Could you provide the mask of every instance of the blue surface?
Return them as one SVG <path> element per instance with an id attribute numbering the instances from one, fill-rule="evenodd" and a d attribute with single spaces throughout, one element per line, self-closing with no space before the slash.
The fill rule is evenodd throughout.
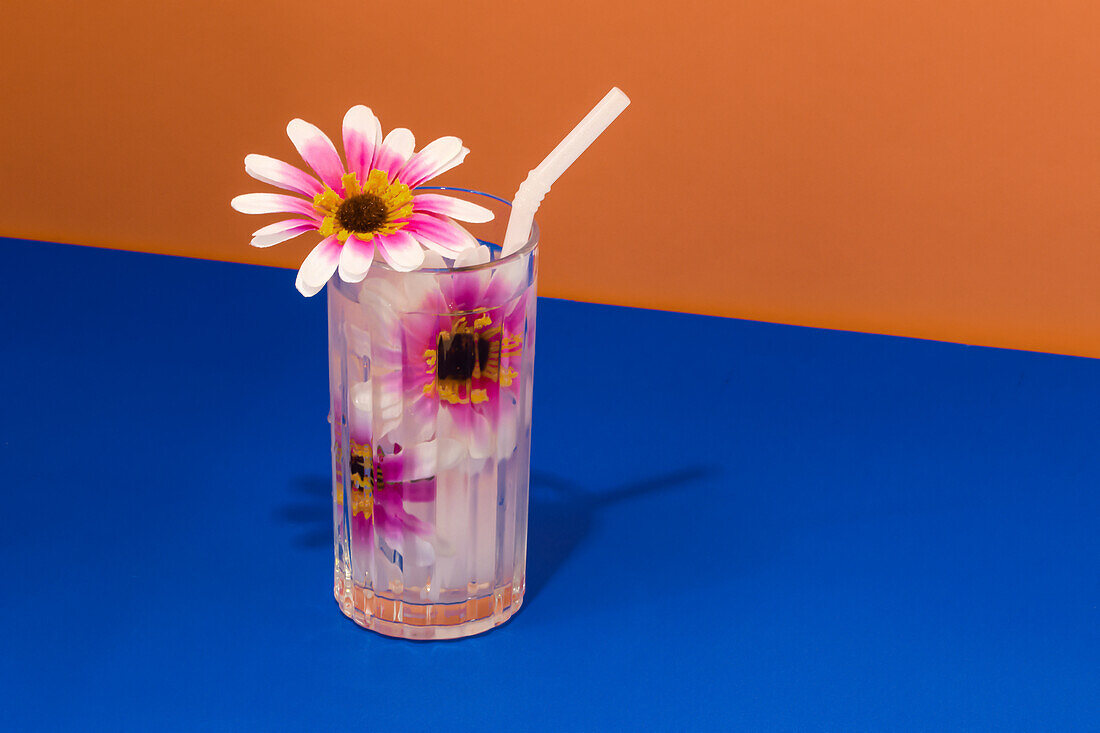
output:
<path id="1" fill-rule="evenodd" d="M 379 637 L 348 622 L 333 602 L 323 300 L 299 297 L 290 271 L 0 239 L 5 270 L 0 348 L 1 627 L 0 693 L 8 729 L 445 730 L 992 729 L 1060 730 L 1100 728 L 1100 428 L 1100 361 L 564 302 L 540 301 L 528 598 L 518 616 L 494 632 L 459 642 L 417 643 Z"/>

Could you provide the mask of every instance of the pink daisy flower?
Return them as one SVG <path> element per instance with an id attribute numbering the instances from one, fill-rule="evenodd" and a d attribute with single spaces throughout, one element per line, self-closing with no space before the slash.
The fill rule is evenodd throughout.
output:
<path id="1" fill-rule="evenodd" d="M 514 263 L 495 270 L 479 269 L 457 272 L 413 298 L 420 303 L 400 319 L 404 345 L 401 370 L 407 415 L 415 425 L 435 426 L 438 419 L 452 423 L 456 430 L 446 430 L 442 433 L 462 436 L 473 459 L 491 456 L 497 442 L 510 446 L 513 438 L 497 428 L 513 428 L 520 397 L 521 360 L 527 346 L 527 268 Z M 488 249 L 482 246 L 457 258 L 455 267 L 479 264 L 488 260 Z"/>
<path id="2" fill-rule="evenodd" d="M 314 230 L 324 237 L 303 261 L 295 283 L 302 295 L 311 296 L 320 291 L 335 272 L 348 283 L 362 282 L 377 254 L 395 271 L 415 270 L 424 262 L 425 248 L 451 259 L 476 246 L 476 241 L 456 220 L 477 223 L 490 221 L 494 214 L 484 207 L 446 195 L 417 191 L 425 182 L 462 163 L 469 151 L 458 137 L 449 136 L 436 139 L 414 154 L 414 136 L 407 128 L 396 128 L 383 138 L 380 123 L 368 107 L 357 105 L 344 116 L 342 132 L 346 166 L 331 140 L 317 127 L 298 118 L 289 122 L 287 134 L 316 177 L 280 160 L 257 154 L 245 156 L 245 171 L 254 178 L 297 195 L 254 193 L 237 196 L 230 202 L 233 208 L 245 214 L 289 214 L 293 217 L 264 227 L 253 233 L 252 246 L 269 247 Z"/>
<path id="3" fill-rule="evenodd" d="M 371 558 L 375 547 L 379 548 L 391 563 L 402 566 L 411 552 L 416 565 L 430 565 L 435 558 L 432 542 L 435 527 L 408 511 L 406 503 L 434 502 L 436 495 L 436 474 L 440 465 L 439 442 L 434 440 L 404 446 L 385 439 L 374 441 L 371 429 L 370 411 L 363 412 L 353 408 L 351 414 L 347 468 L 350 479 L 352 553 L 360 558 Z M 365 571 L 370 561 L 361 561 L 356 564 Z M 362 391 L 369 395 L 369 388 Z"/>

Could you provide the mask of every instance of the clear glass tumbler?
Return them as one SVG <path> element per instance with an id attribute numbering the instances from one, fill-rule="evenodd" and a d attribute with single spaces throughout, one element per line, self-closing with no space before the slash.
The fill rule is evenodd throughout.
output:
<path id="1" fill-rule="evenodd" d="M 364 282 L 352 285 L 333 278 L 328 285 L 328 305 L 335 569 L 334 594 L 343 612 L 360 625 L 386 635 L 415 639 L 454 638 L 475 634 L 503 623 L 519 609 L 524 595 L 537 276 L 537 227 L 522 250 L 501 259 L 499 254 L 509 210 L 508 202 L 484 194 L 454 189 L 440 189 L 493 210 L 497 216 L 491 223 L 466 226 L 493 253 L 489 263 L 460 269 L 424 269 L 407 273 L 393 271 L 377 258 Z"/>

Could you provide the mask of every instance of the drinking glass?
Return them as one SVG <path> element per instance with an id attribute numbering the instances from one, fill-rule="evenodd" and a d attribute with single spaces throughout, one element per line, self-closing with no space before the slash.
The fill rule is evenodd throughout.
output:
<path id="1" fill-rule="evenodd" d="M 535 331 L 538 227 L 521 250 L 503 258 L 499 251 L 510 209 L 507 201 L 482 193 L 457 189 L 436 189 L 494 210 L 493 222 L 466 227 L 492 253 L 489 263 L 463 268 L 395 272 L 377 257 L 364 281 L 352 285 L 334 277 L 328 285 L 328 307 L 335 570 L 333 591 L 342 611 L 359 625 L 386 635 L 413 639 L 456 638 L 481 632 L 505 622 L 521 607 L 524 593 Z"/>

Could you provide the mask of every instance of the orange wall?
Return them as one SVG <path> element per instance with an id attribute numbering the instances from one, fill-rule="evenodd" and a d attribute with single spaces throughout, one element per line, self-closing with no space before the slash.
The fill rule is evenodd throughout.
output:
<path id="1" fill-rule="evenodd" d="M 0 234 L 296 267 L 311 245 L 310 238 L 264 251 L 248 248 L 248 234 L 265 221 L 230 211 L 232 195 L 265 188 L 245 176 L 241 159 L 250 151 L 294 159 L 284 124 L 299 115 L 337 137 L 342 113 L 355 102 L 373 106 L 386 128 L 408 126 L 425 142 L 444 133 L 461 135 L 473 151 L 465 165 L 439 180 L 509 195 L 531 168 L 613 83 L 623 87 L 635 103 L 558 184 L 543 206 L 543 293 L 560 297 L 1087 355 L 1100 356 L 1100 8 L 1096 1 L 866 0 L 645 1 L 449 2 L 136 2 L 9 2 L 0 76 Z"/>

